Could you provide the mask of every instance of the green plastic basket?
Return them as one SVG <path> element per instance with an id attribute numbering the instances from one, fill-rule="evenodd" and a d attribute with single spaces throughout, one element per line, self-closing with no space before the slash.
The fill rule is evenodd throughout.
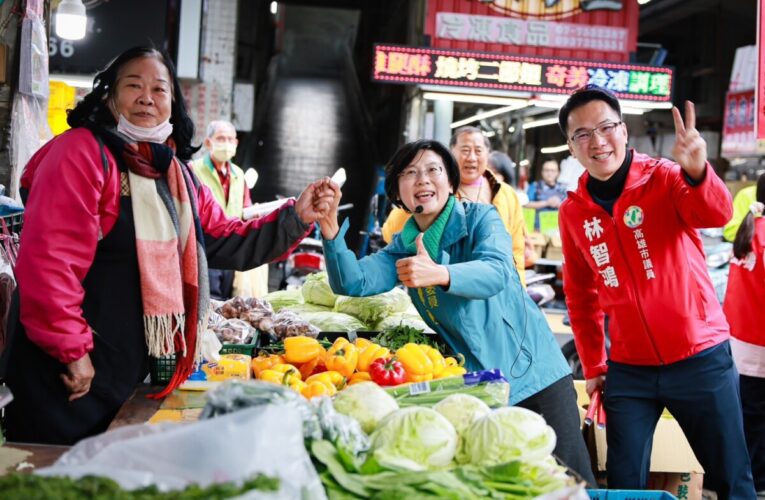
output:
<path id="1" fill-rule="evenodd" d="M 223 344 L 219 354 L 242 354 L 251 356 L 255 356 L 257 352 L 258 343 L 252 343 L 250 344 Z"/>
<path id="2" fill-rule="evenodd" d="M 168 383 L 172 377 L 175 370 L 176 362 L 176 355 L 171 355 L 158 358 L 150 357 L 150 361 L 149 365 L 150 371 L 150 383 L 153 385 L 164 385 Z"/>

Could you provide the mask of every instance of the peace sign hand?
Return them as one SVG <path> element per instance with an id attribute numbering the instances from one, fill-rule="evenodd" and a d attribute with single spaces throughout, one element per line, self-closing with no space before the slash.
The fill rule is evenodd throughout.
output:
<path id="1" fill-rule="evenodd" d="M 695 105 L 690 101 L 685 101 L 685 123 L 677 107 L 673 107 L 672 111 L 676 134 L 675 145 L 673 149 L 673 156 L 676 161 L 690 178 L 697 181 L 701 180 L 705 171 L 707 159 L 707 152 L 706 143 L 699 133 L 695 126 Z"/>

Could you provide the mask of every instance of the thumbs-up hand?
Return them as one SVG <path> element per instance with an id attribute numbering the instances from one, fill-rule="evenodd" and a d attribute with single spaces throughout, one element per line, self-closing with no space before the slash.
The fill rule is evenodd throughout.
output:
<path id="1" fill-rule="evenodd" d="M 415 241 L 417 252 L 414 256 L 401 259 L 396 262 L 396 267 L 399 280 L 409 288 L 419 288 L 440 285 L 448 287 L 450 283 L 450 277 L 447 267 L 435 263 L 431 258 L 423 242 L 424 233 L 420 233 L 417 237 Z"/>

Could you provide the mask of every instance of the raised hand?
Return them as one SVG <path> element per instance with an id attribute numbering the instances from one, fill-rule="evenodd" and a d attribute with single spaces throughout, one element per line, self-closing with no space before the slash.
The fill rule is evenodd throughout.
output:
<path id="1" fill-rule="evenodd" d="M 675 160 L 682 168 L 689 177 L 695 180 L 701 180 L 705 171 L 707 159 L 707 152 L 706 143 L 699 133 L 695 126 L 696 121 L 694 104 L 690 101 L 686 101 L 685 106 L 685 122 L 683 119 L 678 108 L 673 106 L 672 112 L 674 121 L 676 136 L 675 145 L 673 149 L 673 156 Z"/>
<path id="2" fill-rule="evenodd" d="M 324 215 L 317 220 L 320 226 L 323 238 L 327 240 L 333 240 L 336 236 L 339 230 L 338 213 L 338 208 L 342 195 L 340 188 L 337 184 L 330 179 L 326 177 L 320 181 L 320 185 L 317 189 L 314 199 L 316 204 L 320 205 L 325 204 L 327 209 L 323 213 Z"/>
<path id="3" fill-rule="evenodd" d="M 439 285 L 446 286 L 450 285 L 450 276 L 447 268 L 434 262 L 431 258 L 426 249 L 423 242 L 423 233 L 419 233 L 415 241 L 417 248 L 416 256 L 400 259 L 396 262 L 397 274 L 400 281 L 409 288 L 419 288 Z"/>
<path id="4" fill-rule="evenodd" d="M 325 183 L 329 179 L 321 179 L 312 183 L 301 193 L 296 202 L 295 207 L 298 216 L 304 224 L 309 224 L 317 221 L 326 216 L 330 209 L 330 206 L 333 201 L 333 195 L 326 192 L 324 187 Z"/>

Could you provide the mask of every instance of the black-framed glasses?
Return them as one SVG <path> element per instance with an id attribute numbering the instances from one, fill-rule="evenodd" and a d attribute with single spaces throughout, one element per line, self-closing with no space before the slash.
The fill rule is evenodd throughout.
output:
<path id="1" fill-rule="evenodd" d="M 615 122 L 606 122 L 592 129 L 580 130 L 573 134 L 570 138 L 574 143 L 581 145 L 587 144 L 595 133 L 596 134 L 603 138 L 612 136 L 618 126 L 624 122 L 622 121 Z"/>

